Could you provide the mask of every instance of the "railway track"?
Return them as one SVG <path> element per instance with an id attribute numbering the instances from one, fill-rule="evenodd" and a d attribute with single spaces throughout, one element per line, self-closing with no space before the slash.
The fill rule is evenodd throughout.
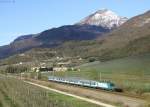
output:
<path id="1" fill-rule="evenodd" d="M 111 93 L 109 94 L 119 95 L 123 96 L 136 98 L 141 99 L 145 100 L 144 99 L 144 98 L 137 96 L 139 95 L 134 95 L 126 93 L 125 94 L 122 90 L 122 92 L 110 91 L 102 89 L 95 88 L 85 87 L 87 86 L 76 85 L 65 83 L 58 82 L 50 81 L 46 81 L 49 82 L 56 83 L 64 85 L 78 87 L 83 88 L 95 91 L 100 92 Z"/>
<path id="2" fill-rule="evenodd" d="M 138 96 L 134 97 L 132 95 L 132 97 L 128 95 L 122 93 L 106 91 L 104 90 L 95 89 L 91 88 L 78 86 L 74 85 L 60 83 L 45 81 L 30 79 L 26 80 L 29 82 L 30 82 L 51 88 L 61 91 L 69 93 L 75 95 L 90 99 L 91 99 L 101 102 L 105 102 L 113 105 L 114 104 L 119 104 L 123 105 L 120 107 L 145 107 L 145 104 L 149 103 L 148 102 L 144 100 L 137 97 Z M 10 76 L 10 77 L 17 78 L 19 77 Z M 26 78 L 22 78 L 23 80 Z"/>
<path id="3" fill-rule="evenodd" d="M 45 86 L 50 86 L 48 87 L 53 88 L 61 91 L 68 92 L 72 94 L 73 94 L 86 97 L 87 98 L 94 99 L 98 101 L 102 101 L 110 104 L 116 104 L 123 105 L 120 107 L 127 107 L 125 106 L 132 107 L 146 107 L 142 105 L 148 104 L 146 103 L 148 102 L 144 100 L 139 98 L 133 97 L 127 95 L 123 95 L 123 93 L 113 92 L 111 92 L 103 90 L 95 89 L 84 87 L 74 85 L 59 83 L 48 81 L 30 80 L 35 83 L 44 85 Z"/>

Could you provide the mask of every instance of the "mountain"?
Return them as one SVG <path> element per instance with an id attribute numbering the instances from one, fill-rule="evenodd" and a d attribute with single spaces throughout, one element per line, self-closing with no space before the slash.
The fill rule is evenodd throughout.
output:
<path id="1" fill-rule="evenodd" d="M 66 41 L 75 40 L 75 41 L 86 40 L 90 40 L 95 39 L 102 35 L 102 34 L 110 32 L 112 30 L 104 28 L 99 26 L 83 25 L 67 25 L 65 26 L 60 27 L 56 28 L 53 28 L 42 32 L 38 34 L 34 34 L 21 36 L 13 41 L 13 42 L 8 45 L 0 47 L 0 58 L 4 58 L 12 55 L 15 54 L 24 52 L 33 48 L 40 47 L 54 47 L 60 45 Z"/>
<path id="2" fill-rule="evenodd" d="M 57 47 L 55 50 L 59 52 L 60 54 L 64 55 L 73 56 L 77 56 L 77 55 L 81 57 L 86 58 L 94 57 L 99 59 L 100 60 L 108 60 L 116 58 L 124 57 L 129 56 L 133 56 L 141 54 L 150 53 L 150 11 L 147 11 L 146 13 L 139 15 L 130 19 L 121 26 L 118 28 L 109 33 L 104 35 L 102 39 L 100 36 L 100 38 L 96 40 L 84 41 L 74 42 L 70 42 L 66 43 L 61 46 Z"/>
<path id="3" fill-rule="evenodd" d="M 78 21 L 77 25 L 90 25 L 101 26 L 106 28 L 111 29 L 118 27 L 124 23 L 128 20 L 128 18 L 119 16 L 115 13 L 107 9 L 102 9 L 104 10 L 100 10 L 90 15 L 79 22 Z"/>
<path id="4" fill-rule="evenodd" d="M 92 40 L 72 41 L 65 41 L 63 44 L 56 47 L 50 48 L 37 48 L 26 52 L 24 57 L 19 55 L 12 56 L 12 57 L 7 59 L 6 62 L 16 63 L 16 61 L 33 61 L 37 59 L 40 60 L 44 59 L 45 60 L 58 56 L 62 57 L 65 56 L 77 57 L 85 59 L 93 58 L 97 60 L 104 61 L 123 57 L 132 56 L 142 55 L 149 54 L 150 52 L 150 42 L 149 44 L 150 38 L 150 11 L 147 11 L 146 13 L 136 16 L 130 19 L 121 26 L 118 28 L 113 30 L 112 32 L 106 33 L 101 37 L 97 35 L 97 39 Z"/>
<path id="5" fill-rule="evenodd" d="M 56 56 L 62 57 L 66 57 L 64 56 L 76 58 L 74 57 L 81 58 L 86 60 L 93 59 L 103 61 L 125 57 L 131 56 L 140 56 L 140 55 L 144 56 L 150 53 L 150 10 L 145 13 L 137 16 L 130 19 L 121 26 L 119 28 L 115 29 L 111 32 L 103 35 L 104 36 L 98 38 L 94 40 L 71 41 L 67 41 L 63 43 L 63 44 L 56 47 L 50 48 L 41 48 L 31 49 L 31 50 L 24 53 L 24 56 L 16 55 L 11 57 L 4 61 L 6 63 L 16 63 L 19 61 L 25 62 L 39 60 L 45 60 L 58 57 Z"/>
<path id="6" fill-rule="evenodd" d="M 131 45 L 131 43 L 139 41 L 139 44 L 141 40 L 141 46 L 142 44 L 142 40 L 145 38 L 150 38 L 150 11 L 148 11 L 146 12 L 145 13 L 134 17 L 129 20 L 117 29 L 108 34 L 106 38 L 105 36 L 105 44 L 103 44 L 103 46 L 107 46 L 109 48 L 114 48 L 123 47 L 130 43 Z M 144 44 L 146 46 L 150 44 Z"/>
<path id="7" fill-rule="evenodd" d="M 14 54 L 20 53 L 24 52 L 33 48 L 40 47 L 54 47 L 62 44 L 67 41 L 72 41 L 91 40 L 96 39 L 100 37 L 104 34 L 110 32 L 116 27 L 120 26 L 124 21 L 123 22 L 123 18 L 121 18 L 112 12 L 108 10 L 100 10 L 102 11 L 97 11 L 95 15 L 97 16 L 99 14 L 100 17 L 96 18 L 97 19 L 93 22 L 98 24 L 99 25 L 95 24 L 96 25 L 88 23 L 84 24 L 79 23 L 74 25 L 69 25 L 63 26 L 56 28 L 49 29 L 37 34 L 24 35 L 19 37 L 16 39 L 11 43 L 9 45 L 3 46 L 0 47 L 0 59 L 3 58 L 5 58 Z M 104 26 L 104 24 L 107 25 L 109 25 L 109 27 Z M 104 19 L 105 16 L 107 20 Z M 92 16 L 94 15 L 89 15 Z M 111 18 L 112 16 L 112 20 Z"/>

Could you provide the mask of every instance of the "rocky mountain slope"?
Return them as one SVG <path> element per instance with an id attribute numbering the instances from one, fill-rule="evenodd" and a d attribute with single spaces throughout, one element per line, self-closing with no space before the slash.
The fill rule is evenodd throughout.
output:
<path id="1" fill-rule="evenodd" d="M 129 19 L 125 17 L 122 17 L 111 11 L 107 9 L 102 9 L 104 10 L 100 10 L 96 12 L 91 15 L 90 15 L 82 20 L 78 23 L 76 24 L 79 25 L 92 25 L 101 26 L 106 28 L 111 29 L 118 27 L 124 23 Z"/>
<path id="2" fill-rule="evenodd" d="M 82 57 L 88 58 L 89 57 L 95 57 L 101 60 L 109 60 L 114 58 L 118 58 L 128 56 L 132 56 L 146 53 L 150 53 L 150 11 L 148 11 L 145 13 L 132 18 L 125 23 L 117 29 L 114 30 L 108 34 L 107 34 L 101 38 L 100 38 L 96 40 L 79 42 L 77 43 L 70 42 L 66 43 L 58 48 L 56 48 L 56 50 L 64 55 L 69 55 L 74 56 L 79 55 Z M 67 49 L 65 48 L 66 46 L 67 48 Z M 63 51 L 61 50 L 62 48 L 63 50 Z"/>
<path id="3" fill-rule="evenodd" d="M 72 40 L 76 41 L 87 40 L 91 40 L 99 38 L 100 36 L 113 30 L 115 25 L 115 27 L 117 27 L 121 25 L 124 21 L 118 16 L 112 12 L 108 10 L 103 10 L 96 12 L 95 15 L 99 14 L 100 16 L 99 18 L 98 16 L 94 22 L 99 24 L 89 24 L 91 23 L 81 24 L 69 25 L 63 26 L 56 28 L 49 29 L 37 34 L 33 34 L 21 36 L 19 37 L 11 43 L 9 45 L 3 46 L 0 47 L 0 59 L 3 58 L 5 58 L 14 54 L 24 52 L 33 48 L 40 47 L 52 47 L 60 45 L 65 42 L 68 41 Z M 108 27 L 104 26 L 104 22 L 106 26 L 107 25 L 111 25 Z M 103 19 L 106 17 L 108 20 Z"/>

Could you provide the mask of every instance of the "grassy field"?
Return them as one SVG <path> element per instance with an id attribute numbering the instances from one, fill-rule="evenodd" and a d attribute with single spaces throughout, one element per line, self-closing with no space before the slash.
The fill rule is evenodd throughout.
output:
<path id="1" fill-rule="evenodd" d="M 99 107 L 97 106 L 92 104 L 86 103 L 88 102 L 81 101 L 72 97 L 70 97 L 63 95 L 48 91 L 45 90 L 35 86 L 30 85 L 19 80 L 6 77 L 0 76 L 0 107 Z"/>
<path id="2" fill-rule="evenodd" d="M 109 80 L 115 83 L 120 87 L 123 88 L 125 92 L 134 94 L 142 96 L 145 98 L 148 96 L 146 95 L 150 96 L 150 54 L 146 54 L 146 55 L 137 56 L 120 59 L 104 62 L 98 62 L 88 63 L 77 67 L 81 69 L 81 71 L 73 71 L 61 72 L 44 74 L 42 74 L 46 76 L 51 75 L 66 77 L 68 76 L 81 78 L 95 80 L 100 80 L 100 76 L 102 80 Z M 150 98 L 149 96 L 148 98 Z"/>

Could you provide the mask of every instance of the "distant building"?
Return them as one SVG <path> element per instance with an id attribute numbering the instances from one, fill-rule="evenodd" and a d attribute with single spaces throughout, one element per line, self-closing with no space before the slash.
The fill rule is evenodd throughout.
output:
<path id="1" fill-rule="evenodd" d="M 25 56 L 25 54 L 19 54 L 20 58 L 21 57 Z"/>
<path id="2" fill-rule="evenodd" d="M 33 72 L 48 72 L 57 71 L 55 72 L 67 71 L 68 69 L 69 68 L 62 66 L 58 66 L 60 67 L 32 67 L 31 70 Z"/>
<path id="3" fill-rule="evenodd" d="M 48 72 L 53 71 L 53 68 L 51 67 L 40 67 L 39 70 L 41 72 Z"/>
<path id="4" fill-rule="evenodd" d="M 60 62 L 56 64 L 63 66 L 61 65 L 67 65 L 71 63 L 71 61 L 67 61 L 69 62 Z"/>
<path id="5" fill-rule="evenodd" d="M 31 71 L 34 72 L 39 72 L 39 67 L 35 67 L 31 68 Z"/>
<path id="6" fill-rule="evenodd" d="M 34 67 L 30 70 L 32 70 L 32 72 L 48 72 L 53 71 L 53 68 L 52 67 L 46 68 L 48 67 Z"/>
<path id="7" fill-rule="evenodd" d="M 22 65 L 24 63 L 21 62 L 18 64 Z"/>
<path id="8" fill-rule="evenodd" d="M 79 58 L 80 62 L 82 59 L 83 58 Z"/>
<path id="9" fill-rule="evenodd" d="M 54 71 L 60 72 L 61 71 L 67 71 L 69 69 L 66 67 L 54 67 L 53 70 Z"/>

